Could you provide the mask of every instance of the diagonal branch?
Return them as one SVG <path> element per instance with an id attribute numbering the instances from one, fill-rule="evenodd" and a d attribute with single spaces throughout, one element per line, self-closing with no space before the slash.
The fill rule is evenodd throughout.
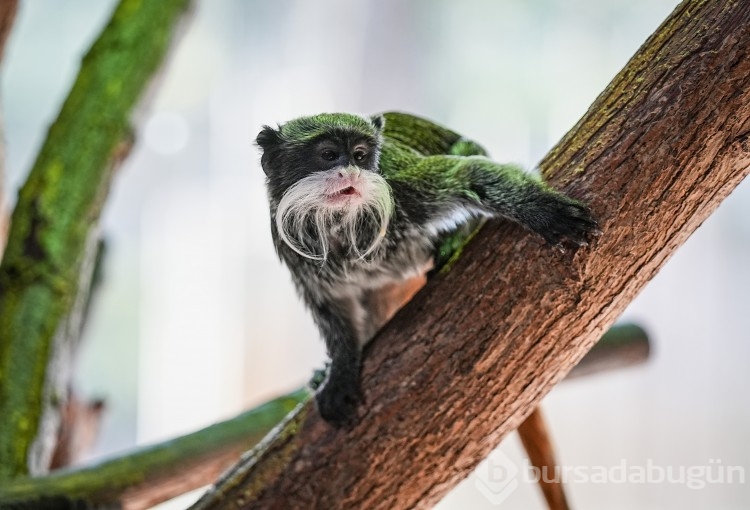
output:
<path id="1" fill-rule="evenodd" d="M 576 364 L 673 253 L 750 171 L 750 4 L 744 0 L 687 0 L 680 5 L 613 81 L 574 128 L 541 164 L 551 184 L 589 202 L 605 233 L 595 245 L 565 262 L 510 224 L 490 223 L 480 232 L 448 274 L 437 276 L 385 327 L 366 354 L 363 377 L 366 404 L 360 411 L 361 423 L 349 430 L 334 430 L 322 421 L 312 405 L 305 405 L 219 481 L 194 508 L 425 508 L 431 506 L 471 471 L 503 439 Z"/>
<path id="2" fill-rule="evenodd" d="M 87 508 L 108 508 L 115 506 L 130 509 L 144 509 L 209 483 L 224 469 L 239 458 L 241 453 L 254 445 L 293 408 L 308 398 L 308 391 L 303 388 L 225 421 L 184 436 L 136 450 L 123 456 L 80 468 L 59 470 L 39 478 L 20 478 L 0 486 L 0 508 L 18 506 L 32 507 L 44 498 L 62 502 L 60 506 L 51 508 L 68 508 L 75 500 Z"/>
<path id="3" fill-rule="evenodd" d="M 143 448 L 93 465 L 55 471 L 46 476 L 16 479 L 0 487 L 0 506 L 32 506 L 44 498 L 60 501 L 60 506 L 64 507 L 72 501 L 85 502 L 88 507 L 97 508 L 118 505 L 125 509 L 143 509 L 211 483 L 219 474 L 237 461 L 241 454 L 256 444 L 295 407 L 309 398 L 309 393 L 305 387 L 232 418 L 187 435 Z M 634 324 L 624 324 L 611 328 L 587 355 L 568 375 L 568 379 L 630 366 L 643 362 L 648 358 L 649 341 L 644 330 Z"/>

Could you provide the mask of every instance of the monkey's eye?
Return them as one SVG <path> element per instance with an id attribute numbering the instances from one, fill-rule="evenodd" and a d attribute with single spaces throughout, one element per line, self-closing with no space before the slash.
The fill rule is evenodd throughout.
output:
<path id="1" fill-rule="evenodd" d="M 366 152 L 362 150 L 356 150 L 353 154 L 354 159 L 358 162 L 362 162 L 366 160 L 368 156 L 367 152 Z"/>
<path id="2" fill-rule="evenodd" d="M 338 159 L 338 155 L 335 151 L 328 149 L 321 151 L 321 158 L 327 161 L 334 161 Z"/>

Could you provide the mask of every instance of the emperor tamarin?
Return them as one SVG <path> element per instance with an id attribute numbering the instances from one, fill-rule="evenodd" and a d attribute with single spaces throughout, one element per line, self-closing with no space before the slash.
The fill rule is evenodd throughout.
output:
<path id="1" fill-rule="evenodd" d="M 350 423 L 361 400 L 360 383 L 361 350 L 390 316 L 378 302 L 382 289 L 425 271 L 446 237 L 482 218 L 503 216 L 538 234 L 554 247 L 566 243 L 580 247 L 597 228 L 586 206 L 562 194 L 515 166 L 491 161 L 481 146 L 429 121 L 403 113 L 388 113 L 368 118 L 344 113 L 301 117 L 274 128 L 265 126 L 257 137 L 270 203 L 272 237 L 279 256 L 291 271 L 294 284 L 311 313 L 325 341 L 331 362 L 326 382 L 317 391 L 316 400 L 321 417 L 335 425 Z"/>

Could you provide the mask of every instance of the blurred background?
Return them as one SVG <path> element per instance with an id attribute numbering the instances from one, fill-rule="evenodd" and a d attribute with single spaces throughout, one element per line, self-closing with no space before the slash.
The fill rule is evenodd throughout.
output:
<path id="1" fill-rule="evenodd" d="M 426 116 L 484 144 L 495 158 L 532 167 L 579 118 L 607 83 L 677 4 L 676 0 L 461 0 L 307 0 L 201 0 L 164 74 L 150 108 L 136 119 L 138 143 L 116 179 L 102 222 L 109 245 L 104 284 L 92 315 L 78 365 L 76 387 L 85 395 L 107 398 L 107 413 L 93 459 L 195 430 L 302 385 L 325 360 L 323 345 L 272 248 L 262 169 L 253 140 L 261 125 L 324 111 L 374 112 L 398 109 Z M 641 367 L 582 379 L 559 386 L 544 401 L 562 465 L 617 467 L 624 458 L 628 465 L 708 466 L 710 462 L 750 469 L 749 343 L 750 229 L 750 182 L 743 182 L 629 307 L 625 317 L 646 326 L 655 344 L 651 360 Z M 77 73 L 79 61 L 112 12 L 115 0 L 24 0 L 6 52 L 2 81 L 9 201 L 23 181 Z M 657 484 L 569 484 L 567 489 L 575 507 L 606 509 L 738 509 L 750 507 L 749 484 L 710 484 L 700 490 L 666 482 Z M 441 510 L 495 508 L 476 488 L 473 474 L 438 505 Z M 501 505 L 509 509 L 545 508 L 534 484 L 522 483 Z M 513 436 L 500 448 L 519 467 L 525 455 Z M 184 508 L 190 496 L 162 507 Z"/>

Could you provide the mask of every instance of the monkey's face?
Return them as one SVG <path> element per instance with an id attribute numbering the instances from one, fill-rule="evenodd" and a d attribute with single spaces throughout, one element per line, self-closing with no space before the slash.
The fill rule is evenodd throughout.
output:
<path id="1" fill-rule="evenodd" d="M 390 188 L 377 169 L 382 123 L 343 114 L 335 114 L 299 119 L 283 126 L 277 131 L 266 127 L 258 137 L 258 143 L 263 149 L 262 165 L 267 175 L 267 183 L 277 232 L 280 238 L 296 252 L 304 257 L 325 260 L 331 248 L 349 256 L 365 257 L 376 249 L 385 234 L 393 206 Z"/>
<path id="2" fill-rule="evenodd" d="M 302 179 L 304 190 L 318 196 L 322 206 L 333 209 L 344 210 L 359 207 L 372 199 L 372 194 L 380 192 L 377 184 L 380 179 L 377 166 L 378 147 L 371 141 L 364 138 L 333 133 L 321 137 L 312 144 L 312 153 L 307 159 L 312 167 Z"/>

